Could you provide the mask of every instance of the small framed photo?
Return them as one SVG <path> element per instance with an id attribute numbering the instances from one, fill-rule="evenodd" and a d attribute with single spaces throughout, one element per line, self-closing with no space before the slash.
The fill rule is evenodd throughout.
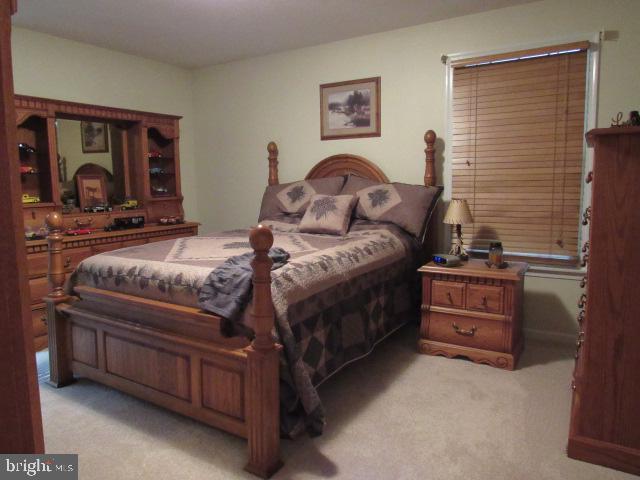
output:
<path id="1" fill-rule="evenodd" d="M 108 203 L 107 192 L 105 180 L 102 175 L 77 174 L 76 177 L 77 191 L 80 207 L 83 211 L 85 208 Z"/>
<path id="2" fill-rule="evenodd" d="M 368 78 L 320 85 L 320 102 L 321 140 L 369 137 L 381 137 L 380 110 L 380 91 L 381 81 L 380 77 Z"/>
<path id="3" fill-rule="evenodd" d="M 81 121 L 81 130 L 82 152 L 85 153 L 105 153 L 109 151 L 108 130 L 108 124 L 99 122 Z"/>

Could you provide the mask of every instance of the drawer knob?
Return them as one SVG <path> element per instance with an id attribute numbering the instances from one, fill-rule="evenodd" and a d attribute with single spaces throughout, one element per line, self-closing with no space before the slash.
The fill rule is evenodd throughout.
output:
<path id="1" fill-rule="evenodd" d="M 452 327 L 455 332 L 460 335 L 467 336 L 474 336 L 476 331 L 477 331 L 477 328 L 474 324 L 470 330 L 463 329 L 461 328 L 454 322 L 453 324 L 452 322 Z"/>
<path id="2" fill-rule="evenodd" d="M 40 318 L 40 321 L 45 325 L 47 325 L 47 317 L 46 315 L 42 315 Z"/>
<path id="3" fill-rule="evenodd" d="M 71 264 L 71 257 L 66 257 L 64 264 L 64 268 L 69 268 Z"/>
<path id="4" fill-rule="evenodd" d="M 451 292 L 447 292 L 447 297 L 450 303 L 453 304 L 454 302 L 453 303 L 453 298 Z"/>
<path id="5" fill-rule="evenodd" d="M 482 303 L 481 301 L 482 306 L 486 308 L 488 305 L 488 303 L 487 296 L 483 296 L 482 299 Z"/>

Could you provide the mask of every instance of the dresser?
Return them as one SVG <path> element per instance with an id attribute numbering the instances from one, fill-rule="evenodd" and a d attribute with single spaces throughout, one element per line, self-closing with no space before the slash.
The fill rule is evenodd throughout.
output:
<path id="1" fill-rule="evenodd" d="M 422 275 L 422 314 L 419 344 L 419 352 L 431 355 L 443 355 L 449 357 L 464 356 L 476 362 L 510 370 L 514 369 L 523 348 L 522 321 L 522 307 L 524 275 L 527 269 L 527 263 L 511 262 L 506 269 L 489 269 L 483 260 L 472 259 L 460 266 L 449 268 L 430 263 L 418 269 Z"/>
<path id="2" fill-rule="evenodd" d="M 587 182 L 592 182 L 592 204 L 584 212 L 584 223 L 590 225 L 590 236 L 583 248 L 584 262 L 588 267 L 587 274 L 582 283 L 585 291 L 579 301 L 580 312 L 578 318 L 580 331 L 576 344 L 576 365 L 572 383 L 573 395 L 568 450 L 569 457 L 607 466 L 640 475 L 640 248 L 640 127 L 619 127 L 592 130 L 587 135 L 587 141 L 595 151 L 593 171 L 587 175 Z"/>
<path id="3" fill-rule="evenodd" d="M 197 235 L 199 224 L 191 222 L 175 225 L 151 225 L 140 228 L 111 232 L 99 231 L 88 235 L 68 236 L 64 239 L 64 249 L 63 253 L 64 263 L 67 273 L 72 272 L 83 259 L 96 254 L 122 248 L 175 238 Z M 45 305 L 42 298 L 50 292 L 47 276 L 48 264 L 48 249 L 46 240 L 26 241 L 32 322 L 34 334 L 35 350 L 41 350 L 47 347 L 47 330 Z"/>

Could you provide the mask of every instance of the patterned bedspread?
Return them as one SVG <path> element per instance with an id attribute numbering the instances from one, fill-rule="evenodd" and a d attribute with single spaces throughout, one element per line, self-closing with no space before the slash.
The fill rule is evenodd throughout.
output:
<path id="1" fill-rule="evenodd" d="M 272 290 L 276 319 L 275 335 L 284 346 L 281 373 L 281 420 L 283 433 L 293 437 L 305 431 L 313 435 L 321 433 L 325 422 L 324 412 L 316 388 L 319 384 L 346 364 L 370 352 L 376 343 L 413 317 L 418 299 L 415 271 L 418 248 L 415 240 L 397 227 L 358 221 L 345 237 L 298 233 L 289 225 L 271 225 L 274 230 L 274 247 L 284 248 L 291 256 L 289 263 L 272 273 Z M 237 230 L 201 236 L 177 239 L 108 252 L 83 260 L 70 278 L 67 288 L 71 292 L 76 285 L 85 285 L 178 304 L 197 307 L 199 291 L 210 272 L 229 257 L 252 251 L 248 241 L 248 230 Z M 235 327 L 237 333 L 252 328 L 247 308 Z"/>

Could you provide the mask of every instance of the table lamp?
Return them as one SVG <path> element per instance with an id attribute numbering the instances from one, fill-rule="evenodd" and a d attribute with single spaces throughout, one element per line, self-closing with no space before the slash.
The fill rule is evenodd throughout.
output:
<path id="1" fill-rule="evenodd" d="M 466 200 L 462 199 L 452 199 L 450 203 L 443 221 L 446 224 L 456 225 L 456 230 L 457 238 L 449 253 L 457 256 L 462 260 L 468 260 L 468 255 L 465 250 L 463 244 L 461 226 L 463 224 L 473 223 L 473 219 Z"/>

